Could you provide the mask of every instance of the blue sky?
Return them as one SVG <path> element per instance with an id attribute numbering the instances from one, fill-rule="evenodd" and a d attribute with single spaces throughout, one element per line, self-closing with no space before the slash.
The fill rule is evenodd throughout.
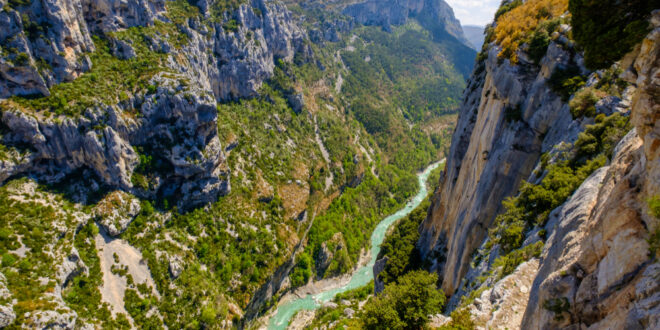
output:
<path id="1" fill-rule="evenodd" d="M 462 25 L 475 25 L 484 26 L 492 21 L 495 12 L 499 6 L 501 0 L 446 0 L 454 10 L 455 16 L 461 21 Z"/>

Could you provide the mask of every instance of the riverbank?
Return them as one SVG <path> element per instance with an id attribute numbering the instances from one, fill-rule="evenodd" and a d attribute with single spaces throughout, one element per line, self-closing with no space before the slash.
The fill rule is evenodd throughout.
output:
<path id="1" fill-rule="evenodd" d="M 374 278 L 372 269 L 380 249 L 380 245 L 383 241 L 390 226 L 400 219 L 407 215 L 419 205 L 428 194 L 428 188 L 426 182 L 431 172 L 439 166 L 444 163 L 444 159 L 430 165 L 422 172 L 418 173 L 419 191 L 404 207 L 395 213 L 383 219 L 374 230 L 371 237 L 371 249 L 366 253 L 361 254 L 358 267 L 351 273 L 337 277 L 309 283 L 291 293 L 286 294 L 279 302 L 276 309 L 259 319 L 260 329 L 286 329 L 291 318 L 300 310 L 313 310 L 318 308 L 325 302 L 332 300 L 336 294 L 357 288 L 367 284 Z"/>

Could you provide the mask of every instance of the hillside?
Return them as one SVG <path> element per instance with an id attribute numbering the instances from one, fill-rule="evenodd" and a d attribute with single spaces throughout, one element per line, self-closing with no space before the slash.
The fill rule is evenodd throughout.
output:
<path id="1" fill-rule="evenodd" d="M 125 2 L 73 0 L 47 2 L 0 0 L 0 78 L 0 255 L 0 326 L 38 328 L 207 328 L 256 326 L 254 319 L 275 304 L 282 293 L 313 280 L 341 275 L 355 267 L 377 222 L 401 206 L 417 189 L 416 171 L 443 157 L 475 53 L 469 49 L 449 6 L 441 0 L 381 2 L 396 10 L 372 22 L 374 2 L 270 1 L 266 0 L 208 1 L 167 0 Z"/>

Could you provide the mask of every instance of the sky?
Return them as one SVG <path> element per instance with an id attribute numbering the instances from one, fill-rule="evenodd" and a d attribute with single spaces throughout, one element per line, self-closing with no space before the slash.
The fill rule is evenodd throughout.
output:
<path id="1" fill-rule="evenodd" d="M 460 21 L 462 25 L 473 25 L 484 26 L 492 21 L 495 12 L 499 6 L 501 0 L 444 0 L 453 8 L 455 15 Z"/>

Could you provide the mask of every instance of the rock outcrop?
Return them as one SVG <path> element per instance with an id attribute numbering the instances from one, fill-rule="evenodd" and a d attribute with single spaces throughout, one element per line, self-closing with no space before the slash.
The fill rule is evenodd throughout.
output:
<path id="1" fill-rule="evenodd" d="M 560 209 L 555 231 L 549 238 L 542 256 L 540 268 L 535 280 L 522 324 L 523 328 L 550 328 L 572 326 L 594 329 L 606 327 L 632 329 L 652 329 L 660 327 L 660 266 L 654 251 L 649 251 L 649 236 L 660 228 L 660 219 L 651 213 L 649 200 L 660 195 L 660 103 L 660 65 L 660 12 L 656 12 L 653 21 L 655 28 L 636 50 L 621 62 L 627 77 L 636 87 L 631 108 L 631 120 L 635 127 L 618 145 L 610 165 L 599 170 L 579 189 L 591 189 L 592 193 L 587 195 L 588 203 L 577 193 Z M 573 217 L 573 204 L 591 209 Z M 562 308 L 554 308 L 562 300 Z"/>
<path id="2" fill-rule="evenodd" d="M 522 180 L 538 184 L 544 174 L 541 165 L 575 142 L 578 134 L 590 120 L 572 118 L 568 106 L 546 86 L 547 80 L 556 67 L 582 63 L 579 54 L 552 41 L 538 71 L 523 58 L 519 64 L 496 63 L 498 48 L 492 46 L 484 67 L 477 68 L 466 92 L 464 104 L 454 136 L 446 170 L 441 177 L 441 187 L 435 194 L 429 215 L 421 227 L 421 237 L 418 246 L 423 255 L 441 275 L 443 290 L 452 295 L 448 308 L 468 308 L 478 328 L 565 329 L 654 329 L 660 327 L 660 268 L 656 251 L 649 248 L 660 227 L 660 220 L 651 208 L 651 201 L 660 197 L 660 18 L 660 11 L 656 11 L 651 21 L 654 28 L 636 49 L 616 64 L 630 84 L 621 97 L 606 97 L 595 103 L 596 112 L 608 115 L 617 112 L 629 115 L 634 128 L 619 141 L 606 165 L 594 171 L 564 203 L 550 212 L 546 223 L 529 231 L 520 250 L 545 241 L 539 258 L 532 258 L 518 267 L 511 275 L 499 279 L 494 260 L 501 256 L 500 246 L 489 244 L 486 234 L 495 216 L 502 211 L 501 200 L 517 193 Z M 515 278 L 528 280 L 524 286 L 515 285 L 524 295 L 495 294 L 501 287 Z M 592 86 L 599 73 L 593 73 L 586 86 Z M 520 120 L 505 118 L 507 113 L 519 116 Z M 550 156 L 540 160 L 541 152 Z"/>
<path id="3" fill-rule="evenodd" d="M 403 25 L 412 17 L 419 16 L 423 22 L 431 24 L 438 24 L 444 28 L 442 33 L 447 33 L 458 40 L 463 41 L 467 46 L 468 42 L 463 33 L 460 23 L 455 17 L 452 9 L 444 0 L 394 0 L 388 1 L 368 0 L 347 6 L 343 11 L 344 14 L 353 17 L 359 24 L 366 25 L 374 25 L 381 26 L 388 31 L 392 25 Z"/>
<path id="4" fill-rule="evenodd" d="M 574 141 L 583 123 L 572 120 L 568 105 L 548 87 L 547 81 L 555 67 L 566 67 L 579 56 L 552 41 L 539 69 L 532 65 L 512 65 L 507 61 L 498 61 L 499 47 L 494 46 L 489 50 L 488 59 L 483 63 L 479 63 L 466 89 L 445 170 L 441 177 L 441 186 L 432 199 L 431 209 L 428 218 L 422 223 L 420 240 L 417 245 L 423 257 L 433 262 L 431 269 L 440 272 L 442 280 L 442 289 L 448 294 L 453 294 L 468 269 L 470 255 L 483 241 L 495 217 L 501 210 L 501 203 L 504 198 L 515 194 L 521 181 L 529 177 L 542 152 L 547 151 L 560 141 Z M 521 120 L 510 120 L 510 112 L 516 112 Z"/>
<path id="5" fill-rule="evenodd" d="M 230 189 L 228 172 L 224 165 L 225 153 L 217 135 L 216 101 L 256 96 L 262 82 L 271 77 L 277 60 L 292 61 L 297 53 L 304 59 L 312 54 L 301 29 L 294 24 L 287 9 L 281 4 L 263 0 L 254 0 L 226 14 L 221 20 L 232 23 L 235 28 L 221 23 L 202 23 L 199 17 L 193 17 L 177 27 L 187 41 L 179 50 L 167 42 L 169 35 L 146 36 L 144 41 L 154 51 L 167 54 L 167 65 L 149 81 L 157 89 L 139 92 L 115 103 L 100 103 L 77 116 L 43 117 L 38 110 L 25 109 L 9 101 L 3 101 L 1 120 L 7 131 L 2 137 L 4 144 L 26 146 L 33 152 L 19 161 L 2 160 L 1 180 L 21 173 L 30 173 L 48 182 L 59 182 L 67 175 L 81 169 L 91 169 L 100 180 L 101 184 L 131 192 L 140 197 L 177 196 L 177 207 L 184 209 L 215 201 Z M 14 95 L 35 94 L 50 95 L 49 88 L 58 83 L 73 80 L 93 66 L 86 53 L 96 51 L 91 34 L 106 36 L 110 33 L 133 26 L 152 26 L 156 20 L 169 22 L 166 1 L 71 1 L 35 2 L 31 5 L 22 5 L 0 12 L 0 21 L 9 28 L 0 32 L 0 47 L 16 51 L 0 58 L 0 99 Z M 110 36 L 110 51 L 118 58 L 127 60 L 137 56 L 132 41 L 120 40 Z M 158 169 L 149 168 L 149 173 L 137 173 L 141 155 L 155 156 Z M 298 111 L 305 105 L 299 94 L 291 98 Z M 200 6 L 205 15 L 209 15 L 208 8 Z M 135 147 L 143 148 L 139 155 Z"/>
<path id="6" fill-rule="evenodd" d="M 98 220 L 98 222 L 109 235 L 113 236 L 117 236 L 124 232 L 133 219 L 137 216 L 140 211 L 140 204 L 139 200 L 126 193 L 120 191 L 116 191 L 107 195 L 95 206 L 95 214 Z"/>

